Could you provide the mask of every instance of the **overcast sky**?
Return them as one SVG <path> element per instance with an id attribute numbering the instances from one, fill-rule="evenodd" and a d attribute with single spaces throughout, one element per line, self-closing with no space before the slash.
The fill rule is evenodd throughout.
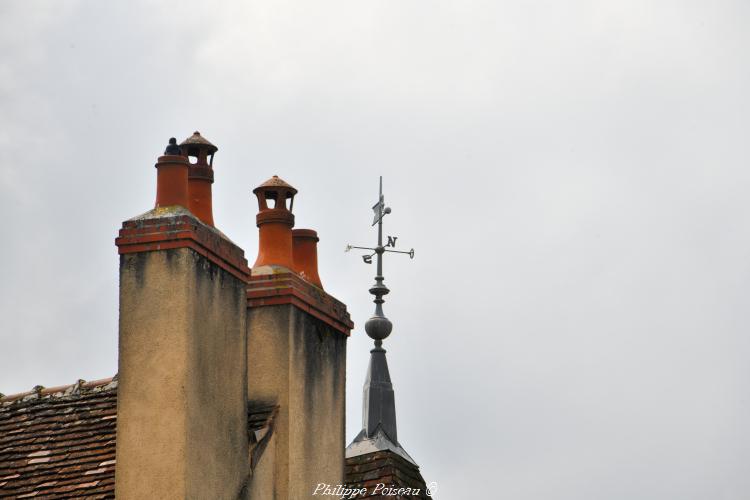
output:
<path id="1" fill-rule="evenodd" d="M 395 385 L 400 442 L 421 466 L 425 479 L 439 483 L 438 499 L 493 498 L 512 500 L 743 500 L 750 490 L 750 380 L 747 300 L 750 296 L 750 92 L 750 4 L 746 1 L 508 1 L 374 0 L 241 2 L 7 1 L 0 2 L 0 209 L 3 236 L 0 248 L 0 392 L 9 393 L 111 376 L 116 372 L 118 259 L 113 240 L 122 221 L 153 208 L 156 160 L 171 135 L 182 140 L 198 129 L 216 145 L 214 200 L 216 225 L 243 248 L 252 264 L 258 249 L 251 189 L 275 173 L 297 187 L 297 225 L 320 231 L 320 274 L 327 291 L 347 303 L 357 326 L 348 344 L 347 437 L 352 440 L 361 426 L 361 390 L 371 343 L 361 328 L 373 309 L 368 292 L 375 270 L 344 250 L 346 243 L 373 244 L 370 207 L 377 199 L 377 175 L 384 175 L 386 201 L 393 209 L 385 228 L 404 249 L 416 248 L 415 260 L 390 255 L 384 268 L 391 291 L 384 308 L 395 329 L 385 344 Z"/>

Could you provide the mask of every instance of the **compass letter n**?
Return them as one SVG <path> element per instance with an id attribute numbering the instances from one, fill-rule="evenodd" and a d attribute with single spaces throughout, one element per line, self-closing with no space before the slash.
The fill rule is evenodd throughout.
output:
<path id="1" fill-rule="evenodd" d="M 386 246 L 387 247 L 395 247 L 396 243 L 397 237 L 387 236 L 388 240 Z"/>

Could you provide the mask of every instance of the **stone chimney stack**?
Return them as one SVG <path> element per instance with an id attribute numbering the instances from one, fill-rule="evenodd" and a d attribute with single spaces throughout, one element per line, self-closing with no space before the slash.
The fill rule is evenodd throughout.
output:
<path id="1" fill-rule="evenodd" d="M 250 273 L 243 251 L 212 226 L 210 189 L 213 173 L 205 158 L 217 148 L 196 135 L 184 143 L 186 156 L 196 152 L 198 163 L 191 166 L 174 139 L 157 162 L 157 208 L 124 222 L 116 242 L 120 256 L 119 383 L 117 398 L 117 421 L 115 493 L 118 499 L 171 498 L 237 498 L 248 472 L 246 321 L 247 289 Z"/>
<path id="2" fill-rule="evenodd" d="M 322 290 L 317 271 L 317 234 L 310 230 L 293 231 L 292 200 L 298 190 L 275 176 L 254 190 L 260 209 L 256 219 L 259 229 L 259 251 L 247 291 L 248 373 L 248 399 L 252 402 L 275 403 L 279 408 L 274 424 L 273 446 L 275 458 L 272 469 L 264 470 L 261 458 L 258 476 L 252 484 L 273 483 L 276 498 L 310 498 L 318 483 L 343 484 L 344 458 L 346 342 L 353 326 L 345 305 Z"/>

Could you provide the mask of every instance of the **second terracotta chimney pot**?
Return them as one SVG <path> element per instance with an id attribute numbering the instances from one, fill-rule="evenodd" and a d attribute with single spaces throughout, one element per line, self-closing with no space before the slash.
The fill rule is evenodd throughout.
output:
<path id="1" fill-rule="evenodd" d="M 309 229 L 292 229 L 294 270 L 306 280 L 322 289 L 322 284 L 318 273 L 317 252 L 317 244 L 319 240 L 316 231 Z"/>

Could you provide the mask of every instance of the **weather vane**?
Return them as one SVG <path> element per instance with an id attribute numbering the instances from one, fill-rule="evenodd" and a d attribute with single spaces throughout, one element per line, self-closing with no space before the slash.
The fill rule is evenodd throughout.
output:
<path id="1" fill-rule="evenodd" d="M 384 279 L 383 272 L 383 255 L 387 252 L 406 254 L 413 260 L 415 253 L 413 248 L 408 251 L 395 250 L 398 237 L 394 236 L 387 236 L 387 243 L 383 246 L 383 219 L 386 215 L 391 213 L 391 209 L 385 206 L 382 185 L 382 175 L 379 184 L 379 200 L 373 207 L 374 217 L 372 225 L 378 224 L 378 236 L 376 248 L 347 245 L 345 252 L 355 249 L 364 250 L 371 252 L 362 256 L 365 263 L 372 264 L 372 256 L 377 256 L 377 274 L 375 278 L 375 283 L 368 291 L 375 296 L 374 304 L 376 304 L 375 313 L 365 324 L 365 329 L 368 335 L 375 340 L 376 350 L 381 350 L 382 340 L 388 337 L 392 329 L 392 323 L 384 316 L 382 305 L 384 301 L 383 296 L 389 293 L 389 289 L 383 284 Z"/>

